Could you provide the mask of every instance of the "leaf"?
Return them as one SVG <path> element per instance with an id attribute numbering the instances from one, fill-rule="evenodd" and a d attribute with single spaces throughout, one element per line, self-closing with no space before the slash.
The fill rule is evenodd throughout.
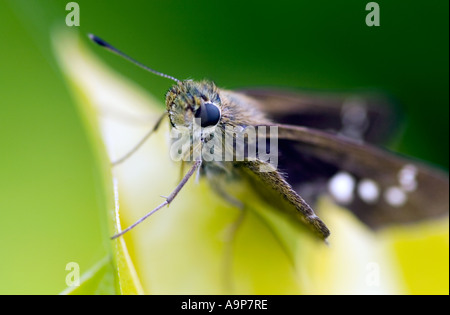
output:
<path id="1" fill-rule="evenodd" d="M 447 217 L 441 220 L 426 222 L 412 228 L 400 228 L 390 231 L 386 236 L 386 241 L 397 261 L 399 272 L 403 278 L 408 292 L 417 295 L 431 294 L 445 295 L 449 295 L 449 222 Z"/>
<path id="2" fill-rule="evenodd" d="M 85 122 L 97 158 L 105 194 L 101 198 L 108 214 L 108 222 L 110 231 L 117 232 L 120 223 L 116 214 L 119 210 L 119 206 L 117 193 L 111 172 L 109 159 L 105 152 L 101 133 L 99 128 L 105 127 L 105 123 L 101 121 L 104 108 L 102 107 L 105 103 L 107 108 L 116 100 L 125 102 L 129 100 L 127 95 L 122 94 L 121 82 L 113 79 L 113 75 L 93 57 L 87 54 L 73 33 L 54 33 L 54 49 L 60 65 L 68 81 L 78 105 L 81 115 Z M 128 252 L 125 240 L 121 239 L 114 242 L 112 251 L 116 267 L 116 275 L 118 282 L 118 293 L 127 294 L 142 294 L 143 290 Z M 105 235 L 105 239 L 109 239 L 109 235 Z"/>
<path id="3" fill-rule="evenodd" d="M 67 289 L 60 294 L 64 295 L 111 295 L 115 294 L 114 283 L 114 268 L 112 260 L 110 257 L 106 257 L 84 274 L 80 281 L 80 286 L 76 287 L 71 287 Z"/>

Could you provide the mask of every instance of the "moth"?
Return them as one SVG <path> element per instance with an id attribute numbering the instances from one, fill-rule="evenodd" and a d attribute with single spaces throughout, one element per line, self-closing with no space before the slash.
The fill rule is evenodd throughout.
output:
<path id="1" fill-rule="evenodd" d="M 389 99 L 375 94 L 327 94 L 308 92 L 294 92 L 271 89 L 252 89 L 233 91 L 218 88 L 212 81 L 180 80 L 152 69 L 131 58 L 95 35 L 89 34 L 90 40 L 150 72 L 175 82 L 166 95 L 166 111 L 146 136 L 126 155 L 113 164 L 121 163 L 137 150 L 160 125 L 164 119 L 168 119 L 173 128 L 197 128 L 201 145 L 207 145 L 213 137 L 212 130 L 219 130 L 223 135 L 230 126 L 245 129 L 251 127 L 276 127 L 279 159 L 278 167 L 274 168 L 266 161 L 257 156 L 252 158 L 245 156 L 242 160 L 220 161 L 207 161 L 201 156 L 189 162 L 189 169 L 174 190 L 163 202 L 132 225 L 111 238 L 117 238 L 134 228 L 154 213 L 172 202 L 188 181 L 197 173 L 208 178 L 217 192 L 226 200 L 243 208 L 245 203 L 231 195 L 221 186 L 221 180 L 229 179 L 245 180 L 266 202 L 301 226 L 306 227 L 321 239 L 326 240 L 331 233 L 326 225 L 316 214 L 313 209 L 318 197 L 325 194 L 338 204 L 350 210 L 363 222 L 371 228 L 376 229 L 395 224 L 405 224 L 425 219 L 447 215 L 449 208 L 449 180 L 446 172 L 377 147 L 391 134 L 397 120 Z M 225 149 L 236 150 L 234 143 Z M 260 171 L 264 167 L 270 171 Z"/>

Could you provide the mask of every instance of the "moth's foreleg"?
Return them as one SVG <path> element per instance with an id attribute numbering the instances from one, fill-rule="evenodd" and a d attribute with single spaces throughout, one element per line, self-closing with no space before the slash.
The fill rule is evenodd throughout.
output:
<path id="1" fill-rule="evenodd" d="M 188 181 L 201 165 L 202 161 L 198 159 L 193 165 L 187 174 L 183 178 L 180 182 L 168 197 L 164 197 L 166 200 L 158 206 L 137 221 L 126 229 L 111 237 L 111 239 L 115 239 L 123 235 L 141 223 L 150 216 L 165 206 L 170 204 L 181 190 Z"/>
<path id="2" fill-rule="evenodd" d="M 232 293 L 233 289 L 233 252 L 234 246 L 238 231 L 243 222 L 245 217 L 246 209 L 242 208 L 239 212 L 239 214 L 235 221 L 228 226 L 227 232 L 225 238 L 223 268 L 223 281 L 224 285 L 225 293 L 228 294 Z"/>

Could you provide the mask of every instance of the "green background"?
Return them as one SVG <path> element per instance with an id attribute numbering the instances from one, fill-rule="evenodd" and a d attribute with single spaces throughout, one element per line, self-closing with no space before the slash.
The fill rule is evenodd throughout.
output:
<path id="1" fill-rule="evenodd" d="M 448 169 L 449 159 L 449 86 L 448 1 L 378 1 L 381 9 L 381 26 L 369 28 L 365 23 L 367 1 L 161 1 L 79 1 L 81 26 L 71 28 L 80 34 L 95 33 L 147 65 L 178 78 L 213 79 L 220 87 L 271 86 L 331 90 L 346 90 L 372 88 L 386 92 L 397 99 L 405 119 L 391 148 L 399 152 L 417 157 Z M 78 262 L 83 272 L 106 254 L 107 243 L 103 241 L 101 224 L 104 214 L 99 209 L 98 171 L 93 161 L 93 154 L 75 106 L 56 64 L 50 44 L 52 30 L 65 27 L 66 1 L 36 0 L 0 0 L 0 280 L 0 294 L 33 293 L 54 294 L 65 289 L 66 263 Z M 148 73 L 92 45 L 92 49 L 118 71 L 131 78 L 161 99 L 171 83 Z"/>

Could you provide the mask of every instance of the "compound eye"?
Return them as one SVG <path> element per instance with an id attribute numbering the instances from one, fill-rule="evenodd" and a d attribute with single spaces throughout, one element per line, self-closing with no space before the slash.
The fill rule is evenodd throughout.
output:
<path id="1" fill-rule="evenodd" d="M 206 128 L 204 127 L 215 126 L 220 121 L 221 117 L 221 113 L 219 107 L 212 103 L 204 103 L 199 107 L 195 113 L 195 118 L 199 118 L 201 127 Z"/>

